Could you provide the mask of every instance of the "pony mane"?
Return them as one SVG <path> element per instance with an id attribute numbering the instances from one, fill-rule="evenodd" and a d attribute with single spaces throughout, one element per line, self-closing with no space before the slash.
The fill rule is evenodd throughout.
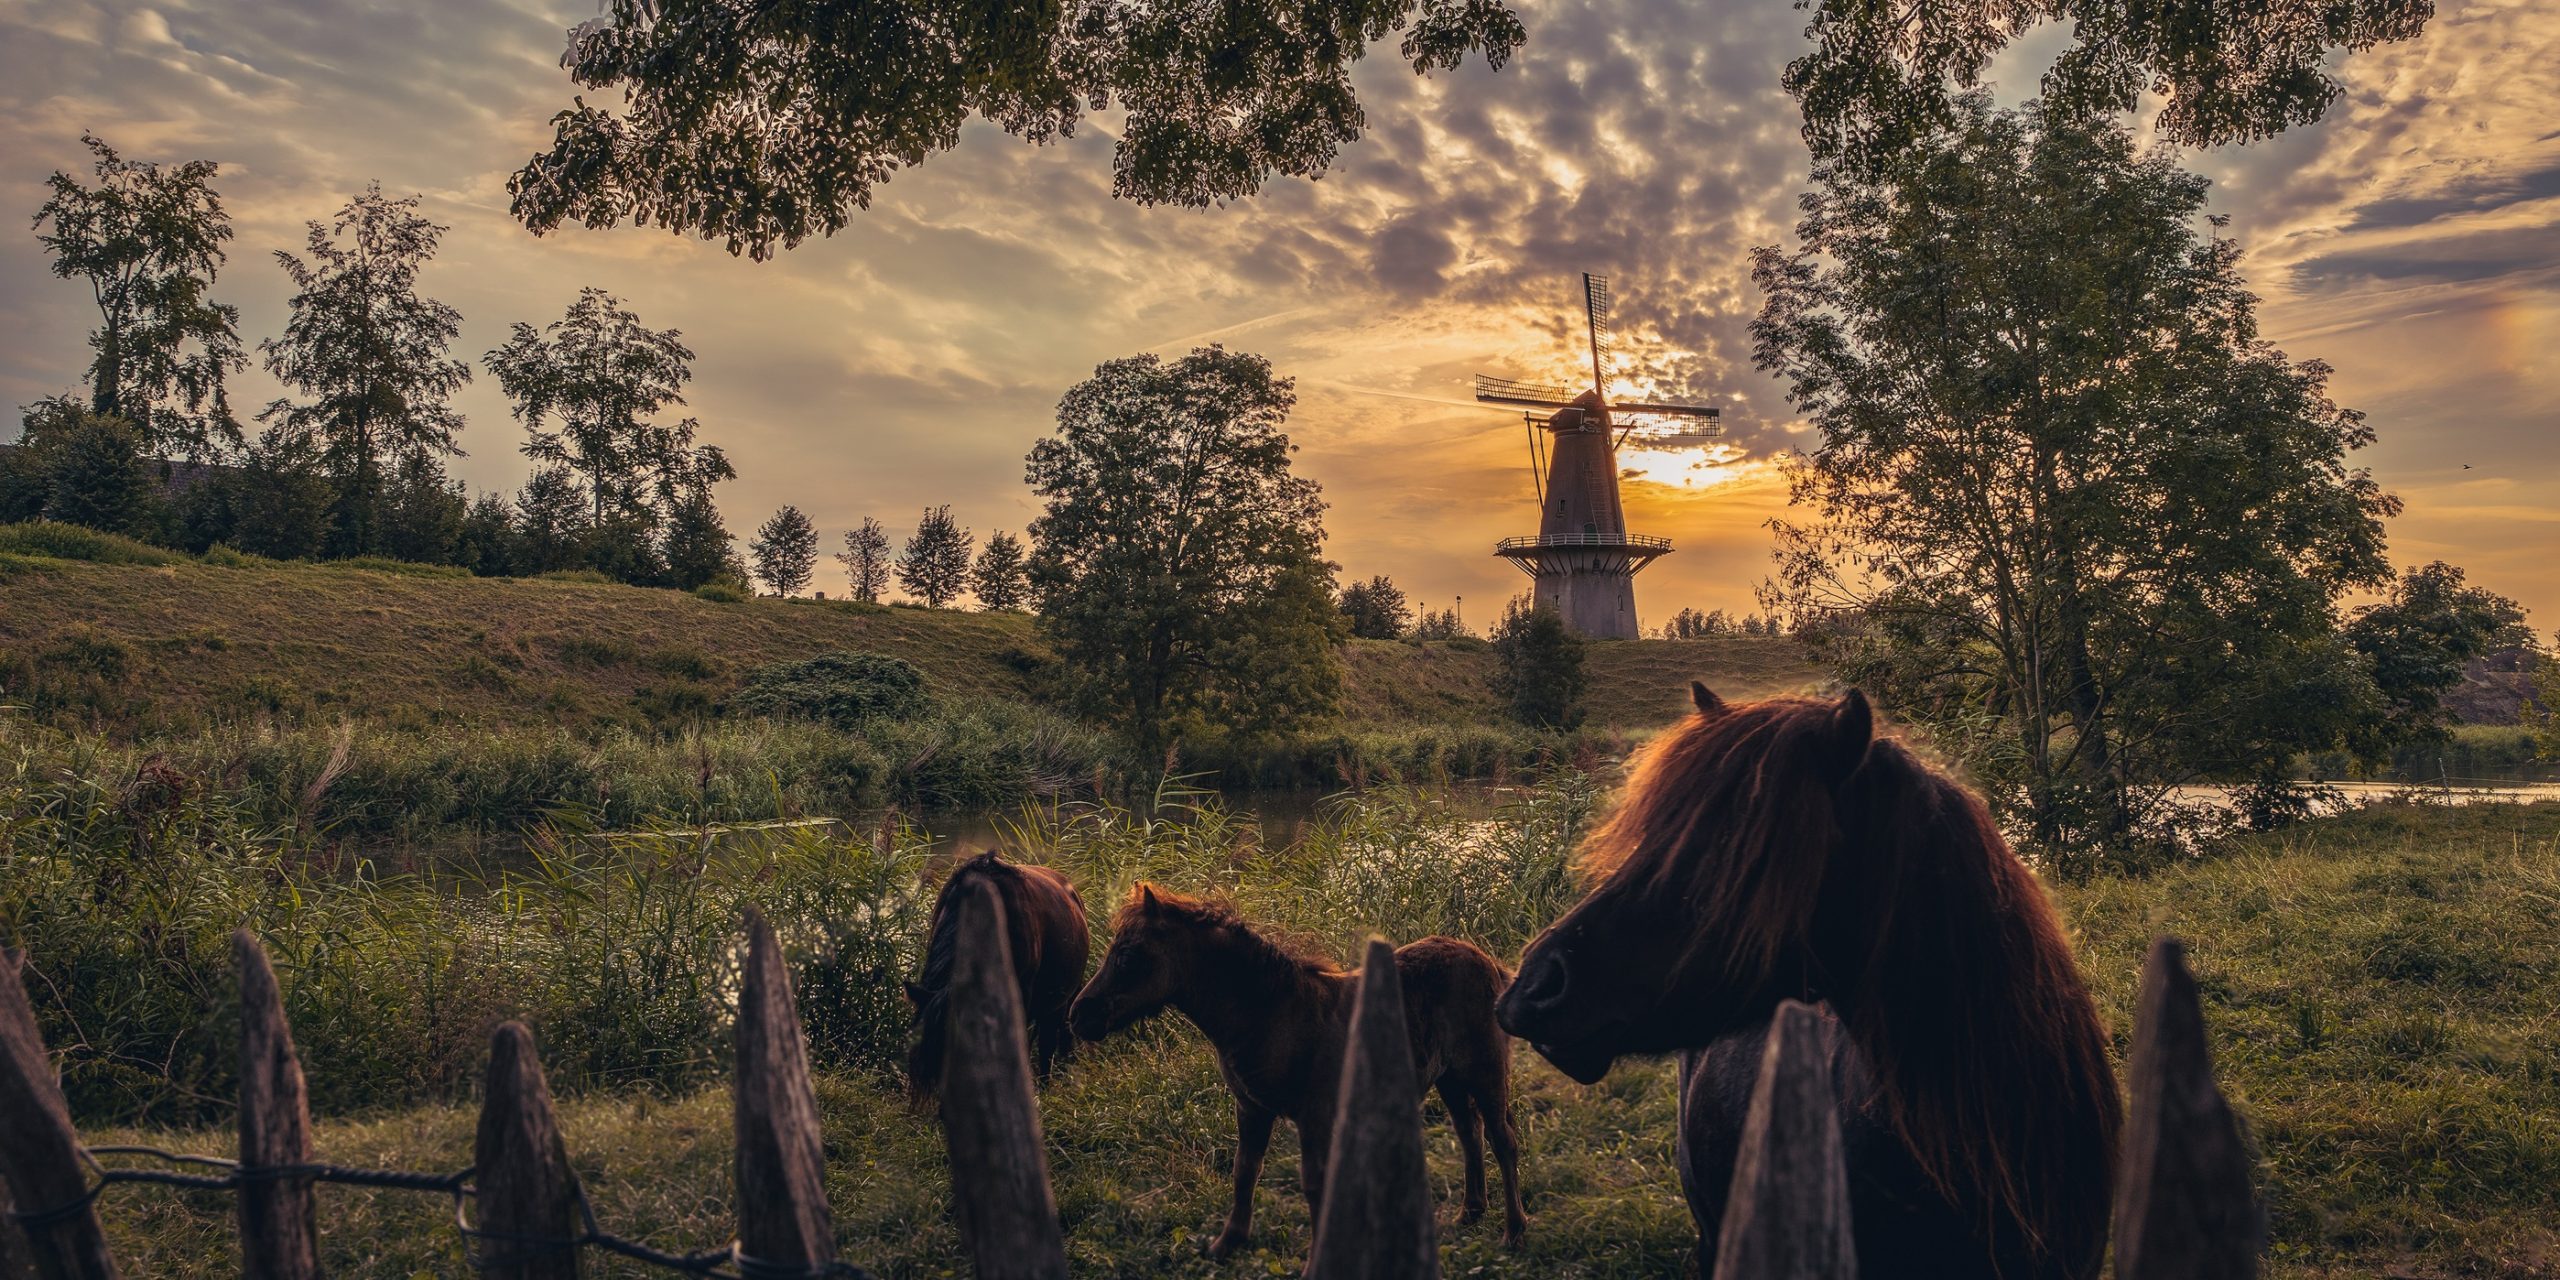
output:
<path id="1" fill-rule="evenodd" d="M 1623 801 L 1581 850 L 1583 866 L 1628 890 L 1683 903 L 1689 918 L 1705 922 L 1681 963 L 1715 965 L 1739 987 L 1767 991 L 1795 981 L 1832 1004 L 1872 1073 L 1879 1112 L 1951 1203 L 2012 1220 L 2030 1247 L 2046 1253 L 2104 1240 L 2106 1194 L 2088 1195 L 2090 1180 L 2111 1181 L 2121 1112 L 2104 1033 L 2043 886 L 2006 845 L 1981 800 L 1897 741 L 1879 736 L 1853 754 L 1830 702 L 1788 698 L 1720 707 L 1690 719 L 1649 746 L 1632 768 Z"/>
<path id="2" fill-rule="evenodd" d="M 1294 978 L 1303 973 L 1337 975 L 1345 971 L 1306 940 L 1247 919 L 1232 901 L 1219 896 L 1188 896 L 1142 881 L 1134 885 L 1112 916 L 1111 929 L 1116 936 L 1145 918 L 1171 919 L 1196 930 L 1224 932 L 1235 939 L 1247 956 L 1276 976 Z M 1146 901 L 1150 892 L 1155 902 L 1151 909 Z"/>

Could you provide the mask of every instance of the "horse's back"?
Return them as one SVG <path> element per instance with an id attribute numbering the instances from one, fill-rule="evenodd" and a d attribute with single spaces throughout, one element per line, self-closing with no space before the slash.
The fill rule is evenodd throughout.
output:
<path id="1" fill-rule="evenodd" d="M 1446 1071 L 1477 1073 L 1507 1063 L 1509 1039 L 1494 1017 L 1494 1005 L 1510 979 L 1506 970 L 1487 951 L 1465 940 L 1433 935 L 1398 948 L 1396 961 L 1417 1068 L 1426 1087 Z"/>
<path id="2" fill-rule="evenodd" d="M 1013 958 L 1030 1013 L 1036 1015 L 1048 1007 L 1063 1008 L 1081 984 L 1090 946 L 1090 931 L 1079 893 L 1059 871 L 1035 864 L 1016 864 L 1012 869 L 1019 873 L 1010 879 L 1007 907 L 1017 954 Z"/>
<path id="3" fill-rule="evenodd" d="M 1834 1035 L 1833 1077 L 1849 1184 L 1850 1213 L 1862 1280 L 2063 1280 L 2088 1274 L 2079 1268 L 2034 1256 L 2013 1238 L 1992 1245 L 1981 1237 L 1979 1218 L 1955 1208 L 1937 1191 L 1899 1137 L 1860 1102 L 1872 1094 L 1866 1067 L 1844 1034 Z M 1677 1158 L 1685 1194 L 1699 1230 L 1701 1277 L 1712 1280 L 1714 1259 L 1749 1106 L 1757 1084 L 1768 1029 L 1766 1023 L 1681 1055 Z"/>

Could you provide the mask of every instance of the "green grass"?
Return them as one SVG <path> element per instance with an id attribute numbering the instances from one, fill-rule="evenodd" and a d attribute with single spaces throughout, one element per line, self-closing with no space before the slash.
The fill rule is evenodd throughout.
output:
<path id="1" fill-rule="evenodd" d="M 2239 842 L 2216 857 L 2157 874 L 2057 887 L 2082 959 L 2122 1050 L 2144 946 L 2161 930 L 2184 936 L 2203 991 L 2221 1079 L 2262 1154 L 2276 1277 L 2548 1277 L 2560 1269 L 2560 805 L 2455 809 L 2387 807 Z M 1416 794 L 1390 791 L 1341 809 L 1316 847 L 1290 858 L 1257 847 L 1231 816 L 1152 826 L 1068 809 L 1026 820 L 1015 841 L 1074 871 L 1097 907 L 1139 874 L 1238 894 L 1249 911 L 1344 949 L 1368 923 L 1405 937 L 1436 928 L 1481 937 L 1508 956 L 1573 893 L 1561 859 L 1594 798 L 1574 783 L 1502 823 L 1492 859 L 1448 858 L 1453 827 Z M 1291 1141 L 1275 1143 L 1252 1245 L 1241 1259 L 1213 1266 L 1195 1254 L 1222 1206 L 1231 1117 L 1209 1053 L 1185 1027 L 1164 1026 L 1084 1052 L 1041 1099 L 1058 1201 L 1078 1275 L 1228 1276 L 1293 1273 L 1309 1245 Z M 1677 1274 L 1691 1237 L 1670 1154 L 1675 1101 L 1667 1064 L 1626 1064 L 1598 1088 L 1576 1088 L 1523 1050 L 1518 1067 L 1531 1231 L 1525 1254 L 1503 1255 L 1491 1227 L 1452 1227 L 1456 1149 L 1436 1116 L 1429 1131 L 1450 1275 L 1627 1277 Z M 607 1225 L 667 1248 L 703 1248 L 727 1239 L 728 1103 L 717 1087 L 665 1096 L 571 1086 L 564 1104 L 567 1143 Z M 950 1225 L 938 1134 L 878 1075 L 834 1071 L 820 1082 L 832 1199 L 844 1254 L 886 1276 L 965 1275 Z M 324 1252 L 341 1275 L 451 1274 L 457 1254 L 432 1197 L 324 1188 Z M 228 1202 L 149 1188 L 118 1188 L 105 1203 L 111 1234 L 134 1274 L 185 1274 L 228 1266 Z M 342 1162 L 440 1170 L 467 1164 L 473 1112 L 458 1101 L 362 1110 L 321 1120 L 318 1152 Z M 230 1137 L 218 1127 L 146 1133 L 186 1150 L 224 1150 Z M 305 1046 L 315 1084 L 346 1070 Z M 93 1141 L 146 1135 L 97 1128 Z"/>

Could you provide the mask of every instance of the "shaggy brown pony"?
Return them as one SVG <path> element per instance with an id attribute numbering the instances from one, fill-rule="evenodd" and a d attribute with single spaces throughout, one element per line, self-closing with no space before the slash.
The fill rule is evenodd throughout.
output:
<path id="1" fill-rule="evenodd" d="M 1980 800 L 1893 741 L 1876 739 L 1868 701 L 1854 689 L 1836 703 L 1787 698 L 1730 707 L 1693 684 L 1697 714 L 1658 739 L 1634 766 L 1620 810 L 1592 837 L 1585 854 L 1606 879 L 1530 947 L 1500 1009 L 1503 1024 L 1580 1082 L 1598 1081 L 1621 1054 L 1681 1054 L 1680 1165 L 1700 1237 L 1701 1270 L 1709 1276 L 1765 1030 L 1779 1000 L 1826 1001 L 1846 1032 L 1835 1066 L 1860 1270 L 1867 1279 L 1928 1276 L 2081 1279 L 2097 1275 L 2106 1234 L 2120 1107 L 2099 1019 L 2042 886 L 2002 841 Z"/>
<path id="2" fill-rule="evenodd" d="M 947 991 L 952 980 L 959 943 L 955 909 L 959 893 L 972 883 L 985 882 L 995 889 L 1003 907 L 1012 968 L 1030 1029 L 1037 1072 L 1045 1080 L 1056 1058 L 1073 1050 L 1066 1023 L 1067 1006 L 1082 979 L 1091 944 L 1087 917 L 1077 891 L 1061 874 L 1044 866 L 1006 864 L 991 850 L 958 865 L 944 882 L 932 912 L 925 963 L 920 979 L 904 985 L 912 1009 L 908 1071 L 910 1098 L 921 1104 L 937 1093 L 945 1051 Z"/>
<path id="3" fill-rule="evenodd" d="M 1293 1120 L 1300 1138 L 1302 1185 L 1312 1215 L 1319 1207 L 1358 974 L 1300 954 L 1255 930 L 1226 904 L 1187 898 L 1141 882 L 1113 918 L 1114 941 L 1071 1012 L 1075 1034 L 1093 1041 L 1170 1007 L 1197 1025 L 1216 1050 L 1223 1078 L 1235 1097 L 1239 1140 L 1230 1215 L 1208 1253 L 1224 1258 L 1249 1235 L 1253 1193 L 1276 1118 Z M 1527 1224 L 1518 1189 L 1516 1141 L 1509 1114 L 1510 1041 L 1496 1023 L 1492 1009 L 1509 976 L 1489 954 L 1467 942 L 1435 935 L 1401 947 L 1396 954 L 1418 1080 L 1439 1090 L 1465 1154 L 1464 1224 L 1480 1219 L 1486 1204 L 1483 1144 L 1489 1137 L 1505 1183 L 1505 1244 L 1517 1248 Z"/>

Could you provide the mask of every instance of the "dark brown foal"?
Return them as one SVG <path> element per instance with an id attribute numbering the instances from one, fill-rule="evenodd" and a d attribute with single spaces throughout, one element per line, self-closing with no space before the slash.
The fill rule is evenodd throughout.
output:
<path id="1" fill-rule="evenodd" d="M 1075 1034 L 1093 1041 L 1170 1007 L 1197 1025 L 1215 1047 L 1223 1076 L 1236 1100 L 1239 1141 L 1231 1213 L 1209 1252 L 1222 1258 L 1244 1243 L 1250 1229 L 1253 1193 L 1276 1120 L 1287 1117 L 1299 1130 L 1303 1190 L 1312 1214 L 1319 1208 L 1358 973 L 1303 956 L 1258 933 L 1225 904 L 1187 898 L 1141 883 L 1115 915 L 1113 944 L 1069 1013 Z M 1488 1137 L 1505 1182 L 1505 1244 L 1517 1248 L 1527 1224 L 1519 1192 L 1515 1135 L 1509 1115 L 1510 1042 L 1492 1013 L 1509 977 L 1487 952 L 1462 940 L 1430 936 L 1396 951 L 1418 1078 L 1440 1092 L 1466 1158 L 1462 1224 L 1477 1221 L 1487 1205 L 1483 1150 Z"/>

